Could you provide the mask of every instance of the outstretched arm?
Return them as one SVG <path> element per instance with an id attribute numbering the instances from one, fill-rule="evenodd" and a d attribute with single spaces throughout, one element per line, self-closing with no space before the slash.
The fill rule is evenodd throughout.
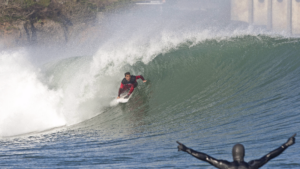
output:
<path id="1" fill-rule="evenodd" d="M 137 77 L 136 75 L 136 79 L 140 79 L 145 80 L 143 76 L 142 75 L 138 75 Z"/>
<path id="2" fill-rule="evenodd" d="M 278 148 L 269 153 L 261 158 L 257 160 L 250 161 L 249 164 L 251 166 L 255 168 L 258 168 L 262 166 L 272 159 L 278 156 L 279 155 L 286 149 L 290 146 L 294 144 L 295 142 L 295 138 L 296 134 L 293 135 L 293 136 L 288 139 L 288 141 Z"/>
<path id="3" fill-rule="evenodd" d="M 137 77 L 136 75 L 136 80 L 141 79 L 142 79 L 143 82 L 147 82 L 146 81 L 142 75 L 138 75 Z"/>
<path id="4" fill-rule="evenodd" d="M 200 160 L 207 162 L 216 167 L 220 169 L 221 169 L 225 168 L 224 169 L 229 167 L 230 163 L 227 161 L 222 160 L 218 160 L 204 153 L 198 152 L 194 150 L 187 147 L 181 143 L 177 141 L 178 145 L 178 151 L 182 151 L 186 152 L 191 155 Z"/>

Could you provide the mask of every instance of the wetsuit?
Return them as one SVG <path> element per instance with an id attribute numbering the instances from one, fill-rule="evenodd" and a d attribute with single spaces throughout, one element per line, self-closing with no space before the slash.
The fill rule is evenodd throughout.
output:
<path id="1" fill-rule="evenodd" d="M 118 94 L 119 97 L 120 95 L 120 94 L 126 90 L 130 89 L 130 90 L 128 94 L 129 95 L 133 92 L 135 87 L 137 87 L 138 84 L 136 80 L 139 79 L 145 80 L 143 79 L 145 78 L 141 75 L 137 76 L 132 76 L 131 74 L 131 77 L 129 81 L 126 80 L 126 78 L 123 79 L 120 86 Z"/>
<path id="2" fill-rule="evenodd" d="M 237 144 L 233 147 L 232 152 L 234 162 L 229 162 L 225 160 L 219 160 L 212 157 L 204 153 L 198 152 L 194 150 L 187 147 L 179 142 L 176 142 L 179 144 L 178 149 L 178 151 L 184 151 L 198 159 L 209 163 L 214 166 L 220 169 L 257 169 L 261 167 L 269 161 L 274 158 L 281 154 L 284 150 L 295 143 L 295 135 L 289 138 L 287 142 L 278 148 L 274 150 L 268 154 L 264 156 L 259 159 L 250 161 L 248 163 L 244 161 L 244 157 L 245 153 L 244 146 L 241 144 Z"/>

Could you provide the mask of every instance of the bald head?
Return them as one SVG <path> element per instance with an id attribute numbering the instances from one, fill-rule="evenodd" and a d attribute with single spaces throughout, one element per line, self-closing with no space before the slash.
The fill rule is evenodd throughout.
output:
<path id="1" fill-rule="evenodd" d="M 240 162 L 243 161 L 244 161 L 245 151 L 245 149 L 243 145 L 241 144 L 237 144 L 233 147 L 232 152 L 233 160 L 236 161 Z"/>

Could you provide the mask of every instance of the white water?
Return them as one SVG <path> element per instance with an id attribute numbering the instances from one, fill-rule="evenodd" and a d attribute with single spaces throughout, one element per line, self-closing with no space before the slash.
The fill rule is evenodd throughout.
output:
<path id="1" fill-rule="evenodd" d="M 39 131 L 67 124 L 62 114 L 62 110 L 60 105 L 60 101 L 63 96 L 60 91 L 54 91 L 50 90 L 38 80 L 39 71 L 32 67 L 26 60 L 24 52 L 18 52 L 8 53 L 2 52 L 0 55 L 0 124 L 0 136 L 10 136 L 30 132 Z"/>

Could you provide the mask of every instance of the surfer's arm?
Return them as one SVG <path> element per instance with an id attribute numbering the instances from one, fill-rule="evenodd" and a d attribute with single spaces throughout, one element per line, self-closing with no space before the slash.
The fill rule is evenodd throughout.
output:
<path id="1" fill-rule="evenodd" d="M 293 136 L 288 139 L 288 141 L 278 148 L 272 151 L 266 155 L 261 158 L 257 160 L 250 161 L 249 164 L 251 166 L 255 168 L 258 168 L 262 166 L 272 159 L 278 156 L 279 155 L 290 146 L 294 144 L 295 142 L 295 138 L 296 134 L 293 135 Z"/>
<path id="2" fill-rule="evenodd" d="M 143 76 L 142 75 L 138 75 L 137 77 L 136 75 L 136 79 L 142 79 L 144 81 L 145 80 Z"/>
<path id="3" fill-rule="evenodd" d="M 228 161 L 222 160 L 218 160 L 204 153 L 195 151 L 196 150 L 191 149 L 187 147 L 181 143 L 177 141 L 178 145 L 178 151 L 182 151 L 186 152 L 196 158 L 203 161 L 207 162 L 216 167 L 221 169 L 225 168 L 224 169 L 229 167 L 230 163 Z"/>
<path id="4" fill-rule="evenodd" d="M 134 90 L 134 86 L 135 85 L 131 84 L 130 90 L 128 94 L 129 96 Z"/>
<path id="5" fill-rule="evenodd" d="M 124 87 L 125 86 L 121 83 L 118 94 L 118 97 L 120 97 L 121 92 Z"/>

